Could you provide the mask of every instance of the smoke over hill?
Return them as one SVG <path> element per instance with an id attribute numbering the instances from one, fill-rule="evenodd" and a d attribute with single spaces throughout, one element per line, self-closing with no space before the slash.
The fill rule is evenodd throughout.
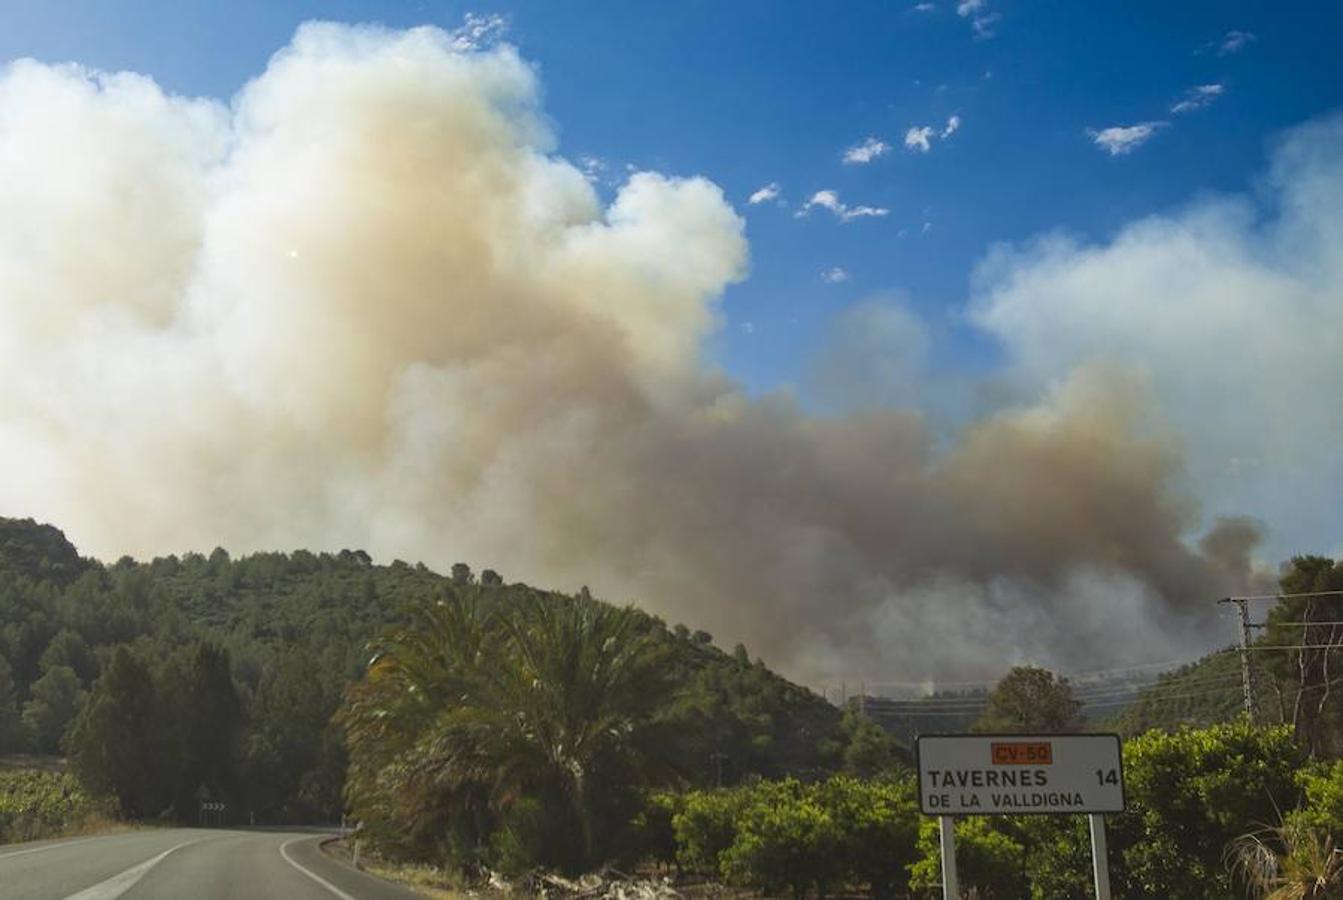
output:
<path id="1" fill-rule="evenodd" d="M 1222 439 L 1306 378 L 1308 397 L 1335 397 L 1296 446 L 1312 460 L 1311 434 L 1339 432 L 1339 128 L 1316 128 L 1279 155 L 1283 218 L 1264 235 L 1234 203 L 1140 225 L 1103 249 L 1056 241 L 996 255 L 980 274 L 974 317 L 1009 349 L 1009 373 L 1030 399 L 969 423 L 946 447 L 918 411 L 870 407 L 848 415 L 808 415 L 785 395 L 754 399 L 702 358 L 724 289 L 748 273 L 744 223 L 712 182 L 635 173 L 606 208 L 578 169 L 560 157 L 538 103 L 537 74 L 507 46 L 476 51 L 446 33 L 307 25 L 229 105 L 170 96 L 145 77 L 20 61 L 0 75 L 0 382 L 0 512 L 59 522 L 86 554 L 150 556 L 193 548 L 365 547 L 376 556 L 497 566 L 511 579 L 592 589 L 747 645 L 794 676 L 820 678 L 858 672 L 995 674 L 1022 657 L 1069 668 L 1186 654 L 1190 637 L 1204 646 L 1211 598 L 1247 586 L 1257 527 L 1225 519 L 1200 538 L 1207 434 Z M 1303 330 L 1333 354 L 1240 393 L 1247 406 L 1234 422 L 1206 410 L 1211 343 L 1257 333 L 1270 315 L 1285 324 L 1271 344 L 1252 343 L 1273 364 Z"/>

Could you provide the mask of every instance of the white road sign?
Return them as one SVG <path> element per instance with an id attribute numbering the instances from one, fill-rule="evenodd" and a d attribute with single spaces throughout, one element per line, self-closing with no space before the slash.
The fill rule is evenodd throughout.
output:
<path id="1" fill-rule="evenodd" d="M 922 735 L 917 740 L 918 772 L 921 811 L 929 815 L 1102 813 L 1123 811 L 1124 799 L 1120 738 L 1115 734 L 1063 735 L 1011 735 Z"/>

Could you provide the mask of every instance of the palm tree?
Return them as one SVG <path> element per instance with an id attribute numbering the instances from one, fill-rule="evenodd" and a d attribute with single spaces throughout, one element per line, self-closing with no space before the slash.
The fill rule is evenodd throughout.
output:
<path id="1" fill-rule="evenodd" d="M 616 608 L 585 596 L 568 597 L 515 588 L 506 598 L 459 586 L 451 596 L 417 613 L 415 624 L 383 639 L 365 680 L 351 691 L 343 718 L 351 750 L 350 796 L 359 805 L 382 804 L 373 811 L 417 823 L 467 817 L 478 842 L 518 810 L 540 815 L 545 836 L 536 847 L 542 862 L 572 871 L 592 864 L 606 855 L 625 800 L 639 784 L 666 782 L 674 773 L 664 749 L 669 745 L 657 716 L 669 693 L 662 647 L 633 608 Z"/>
<path id="2" fill-rule="evenodd" d="M 1242 836 L 1231 843 L 1227 852 L 1229 866 L 1246 882 L 1248 890 L 1264 900 L 1338 900 L 1343 897 L 1343 850 L 1336 848 L 1333 836 L 1323 830 L 1289 822 L 1281 826 Z"/>

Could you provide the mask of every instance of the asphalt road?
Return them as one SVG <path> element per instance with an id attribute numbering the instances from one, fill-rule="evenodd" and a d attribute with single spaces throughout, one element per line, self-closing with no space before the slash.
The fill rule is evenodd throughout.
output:
<path id="1" fill-rule="evenodd" d="M 98 837 L 0 846 L 0 899 L 15 900 L 182 900 L 405 900 L 422 896 L 363 873 L 322 853 L 318 845 L 325 836 L 311 833 L 225 830 L 221 829 L 146 830 Z"/>

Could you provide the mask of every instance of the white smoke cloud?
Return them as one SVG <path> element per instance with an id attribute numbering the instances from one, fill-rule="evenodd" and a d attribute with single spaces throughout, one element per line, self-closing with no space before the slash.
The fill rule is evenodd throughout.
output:
<path id="1" fill-rule="evenodd" d="M 1343 428 L 1343 254 L 1343 118 L 1336 117 L 1295 130 L 1276 147 L 1264 205 L 1236 197 L 1201 201 L 1180 211 L 1134 222 L 1109 243 L 1090 246 L 1058 234 L 993 254 L 980 273 L 975 319 L 1008 347 L 1016 377 L 1034 388 L 1052 383 L 1084 363 L 1103 360 L 1140 373 L 1150 381 L 1162 420 L 1179 427 L 1196 495 L 1205 498 L 1206 512 L 1250 511 L 1272 523 L 1281 552 L 1325 551 L 1337 541 L 1339 485 L 1343 485 L 1343 463 L 1334 448 Z"/>
<path id="2" fill-rule="evenodd" d="M 701 359 L 724 289 L 747 272 L 743 221 L 710 181 L 636 172 L 605 208 L 580 169 L 559 156 L 539 105 L 536 73 L 507 45 L 471 50 L 450 32 L 307 25 L 230 104 L 171 97 L 146 78 L 19 62 L 0 74 L 0 457 L 0 512 L 58 522 L 88 554 L 149 556 L 188 549 L 366 548 L 377 557 L 495 566 L 509 578 L 629 599 L 759 652 L 794 675 L 816 678 L 866 671 L 993 674 L 1024 652 L 1066 668 L 1142 661 L 1108 637 L 1118 609 L 1133 632 L 1199 636 L 1208 600 L 1244 576 L 1251 531 L 1223 524 L 1204 548 L 1187 545 L 1201 518 L 1182 484 L 1180 446 L 1152 422 L 1132 357 L 1153 356 L 1145 377 L 1165 387 L 1167 350 L 1211 350 L 1214 334 L 1248 337 L 1268 321 L 1208 327 L 1253 307 L 1258 291 L 1294 306 L 1281 312 L 1293 325 L 1327 304 L 1336 276 L 1337 173 L 1300 148 L 1285 152 L 1279 178 L 1293 209 L 1266 240 L 1231 213 L 1175 219 L 1165 248 L 1141 224 L 1110 248 L 1049 245 L 1003 254 L 981 276 L 980 321 L 1005 341 L 1029 398 L 941 439 L 916 412 L 890 408 L 917 400 L 925 333 L 910 316 L 873 306 L 842 322 L 835 340 L 862 350 L 833 381 L 867 379 L 869 392 L 841 414 L 807 415 L 786 394 L 753 399 Z M 1198 308 L 1126 298 L 1174 277 Z M 1225 263 L 1246 279 L 1224 308 L 1214 306 Z M 1281 395 L 1243 375 L 1251 410 Z M 1334 371 L 1318 358 L 1289 378 L 1297 386 Z M 1065 304 L 1066 288 L 1116 336 Z M 1256 351 L 1279 361 L 1283 343 L 1266 334 Z M 1195 365 L 1221 377 L 1226 360 L 1192 356 Z M 1136 331 L 1142 313 L 1166 324 Z"/>

